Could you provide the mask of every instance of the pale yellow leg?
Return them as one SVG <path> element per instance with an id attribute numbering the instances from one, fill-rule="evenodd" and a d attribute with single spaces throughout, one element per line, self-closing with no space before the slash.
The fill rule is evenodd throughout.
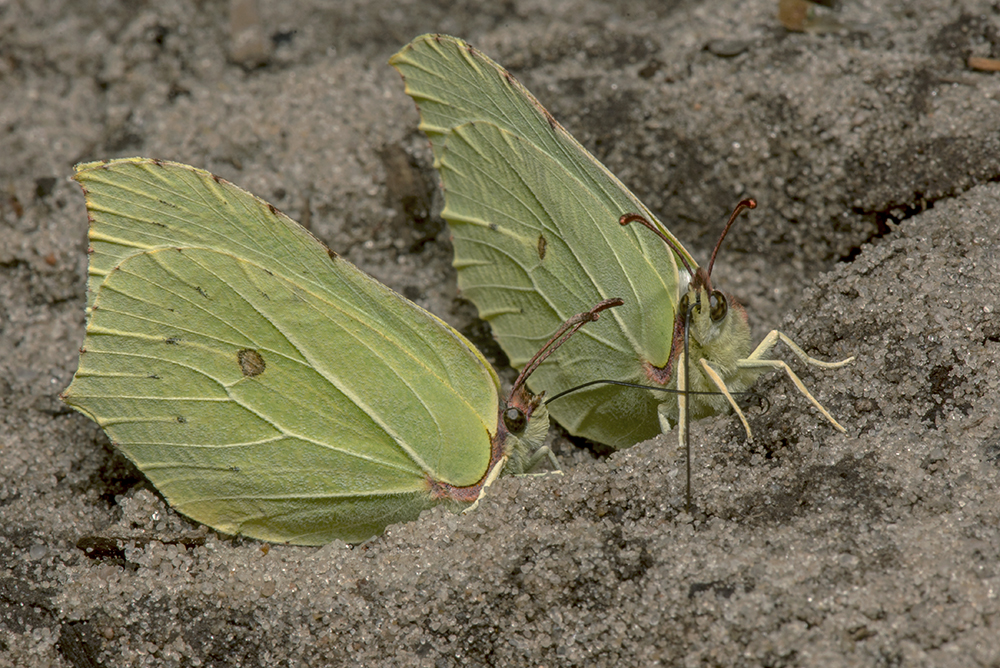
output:
<path id="1" fill-rule="evenodd" d="M 765 367 L 782 369 L 801 393 L 826 417 L 835 428 L 842 432 L 847 432 L 806 388 L 802 382 L 787 364 L 780 360 L 774 360 L 762 359 L 779 340 L 785 343 L 799 359 L 808 364 L 822 368 L 830 369 L 843 367 L 854 360 L 853 356 L 839 362 L 826 362 L 813 358 L 808 355 L 786 335 L 776 330 L 772 330 L 762 341 L 748 358 L 737 361 L 737 366 L 744 368 L 758 368 Z"/>
<path id="2" fill-rule="evenodd" d="M 659 404 L 657 408 L 657 415 L 662 434 L 666 434 L 673 430 L 676 420 L 672 414 L 672 412 L 667 404 Z"/>
<path id="3" fill-rule="evenodd" d="M 840 368 L 854 361 L 854 355 L 839 362 L 826 362 L 811 357 L 786 335 L 778 330 L 772 330 L 761 342 L 753 352 L 744 360 L 740 360 L 740 362 L 759 360 L 771 350 L 779 340 L 786 344 L 799 359 L 808 364 L 822 368 L 831 369 Z M 745 367 L 754 365 L 741 365 Z"/>
<path id="4" fill-rule="evenodd" d="M 463 510 L 463 514 L 474 511 L 478 506 L 479 502 L 485 495 L 487 489 L 500 475 L 508 459 L 508 455 L 504 455 L 489 472 L 477 498 L 472 504 Z"/>
<path id="5" fill-rule="evenodd" d="M 753 443 L 753 437 L 750 426 L 743 412 L 729 391 L 720 375 L 711 367 L 705 359 L 701 359 L 700 362 L 706 374 L 713 382 L 729 402 L 732 408 L 739 418 L 745 429 L 748 441 Z"/>
<path id="6" fill-rule="evenodd" d="M 533 453 L 525 466 L 525 471 L 522 475 L 547 475 L 550 473 L 555 473 L 562 474 L 561 463 L 549 446 L 542 446 Z M 554 469 L 553 471 L 545 471 L 538 473 L 531 473 L 534 470 L 546 457 Z"/>
<path id="7" fill-rule="evenodd" d="M 686 357 L 683 349 L 678 355 L 676 368 L 677 370 L 677 391 L 678 409 L 677 426 L 679 447 L 683 450 L 685 449 L 685 442 L 688 426 L 685 419 L 687 398 L 685 380 L 685 375 L 682 371 L 686 362 Z"/>

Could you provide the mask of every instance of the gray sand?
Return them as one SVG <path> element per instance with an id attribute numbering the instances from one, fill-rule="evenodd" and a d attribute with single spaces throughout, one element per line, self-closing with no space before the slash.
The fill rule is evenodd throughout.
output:
<path id="1" fill-rule="evenodd" d="M 777 2 L 516 3 L 284 2 L 232 22 L 245 27 L 231 47 L 227 3 L 174 0 L 148 4 L 87 1 L 0 4 L 0 666 L 284 666 L 317 665 L 522 666 L 1000 666 L 1000 369 L 1000 183 L 1000 74 L 971 70 L 967 56 L 1000 57 L 1000 14 L 991 2 L 850 2 L 833 15 L 844 27 L 824 34 L 787 32 L 776 20 Z M 76 161 L 135 155 L 177 160 L 208 169 L 272 202 L 370 274 L 488 344 L 471 305 L 458 298 L 427 142 L 415 129 L 418 115 L 386 59 L 411 37 L 430 30 L 460 35 L 505 65 L 700 256 L 705 258 L 729 209 L 744 195 L 761 203 L 730 237 L 715 279 L 747 305 L 757 337 L 778 326 L 820 358 L 859 357 L 843 371 L 812 371 L 783 354 L 848 431 L 839 435 L 776 373 L 757 384 L 771 408 L 750 416 L 758 440 L 749 445 L 732 415 L 698 422 L 693 431 L 697 512 L 683 513 L 683 455 L 665 435 L 611 456 L 597 456 L 553 430 L 566 475 L 501 480 L 473 515 L 457 516 L 437 509 L 360 547 L 293 548 L 219 536 L 171 511 L 94 425 L 57 400 L 73 374 L 84 329 L 86 214 L 78 187 L 67 180 Z"/>

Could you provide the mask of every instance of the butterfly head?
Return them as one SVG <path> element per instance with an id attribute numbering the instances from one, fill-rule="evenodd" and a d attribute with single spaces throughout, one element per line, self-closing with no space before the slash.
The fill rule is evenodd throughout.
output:
<path id="1" fill-rule="evenodd" d="M 686 324 L 690 358 L 694 360 L 705 359 L 727 379 L 738 367 L 738 361 L 750 352 L 750 328 L 745 310 L 733 297 L 713 288 L 706 272 L 699 267 L 685 294 L 681 299 L 675 317 L 675 330 L 674 355 L 684 348 L 684 329 Z M 711 391 L 711 387 L 706 386 L 698 391 Z"/>
<path id="2" fill-rule="evenodd" d="M 535 395 L 522 384 L 513 389 L 509 398 L 500 408 L 498 429 L 494 441 L 494 450 L 507 455 L 509 459 L 507 466 L 509 473 L 523 473 L 530 457 L 543 443 L 548 433 L 549 421 L 548 412 L 544 402 L 544 393 Z"/>
<path id="3" fill-rule="evenodd" d="M 688 323 L 690 338 L 697 344 L 703 347 L 710 347 L 728 339 L 738 330 L 748 330 L 747 316 L 741 305 L 728 295 L 719 290 L 713 288 L 709 275 L 703 268 L 699 267 L 689 285 L 686 293 L 681 299 L 678 310 L 678 316 L 683 318 L 686 312 L 690 312 Z"/>
<path id="4" fill-rule="evenodd" d="M 522 369 L 512 388 L 506 403 L 500 406 L 497 434 L 493 442 L 494 457 L 505 454 L 509 456 L 508 471 L 514 473 L 521 473 L 531 456 L 543 443 L 548 431 L 548 412 L 543 399 L 545 394 L 533 395 L 526 385 L 527 379 L 548 357 L 577 331 L 587 323 L 598 320 L 602 311 L 624 304 L 622 299 L 613 298 L 601 301 L 588 311 L 577 314 L 563 323 L 546 343 Z"/>

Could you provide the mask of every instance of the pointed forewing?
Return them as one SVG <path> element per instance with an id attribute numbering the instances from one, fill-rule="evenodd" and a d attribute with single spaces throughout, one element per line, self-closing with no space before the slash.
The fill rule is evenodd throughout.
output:
<path id="1" fill-rule="evenodd" d="M 420 129 L 431 139 L 436 158 L 440 158 L 448 133 L 456 127 L 472 121 L 486 121 L 523 138 L 570 172 L 610 210 L 618 212 L 614 219 L 626 212 L 639 212 L 653 220 L 652 214 L 620 181 L 595 159 L 546 111 L 534 97 L 502 67 L 461 40 L 443 35 L 424 35 L 413 40 L 389 61 L 403 75 L 407 93 L 416 101 L 421 117 Z"/>
<path id="2" fill-rule="evenodd" d="M 92 306 L 102 279 L 130 254 L 165 247 L 202 247 L 228 253 L 266 267 L 275 274 L 299 284 L 309 284 L 320 291 L 326 288 L 329 263 L 326 248 L 306 230 L 262 200 L 205 171 L 181 164 L 141 158 L 134 158 L 77 165 L 75 178 L 83 187 L 91 220 L 89 239 L 92 250 L 89 261 L 88 306 Z"/>
<path id="3" fill-rule="evenodd" d="M 612 223 L 623 213 L 638 212 L 653 222 L 656 218 L 620 181 L 576 141 L 527 90 L 502 67 L 460 39 L 443 35 L 424 35 L 414 40 L 391 58 L 390 63 L 403 75 L 406 91 L 416 102 L 421 118 L 420 128 L 430 138 L 436 159 L 440 158 L 448 134 L 456 127 L 472 121 L 486 121 L 522 138 L 569 172 L 609 211 L 615 212 Z M 644 234 L 637 234 L 639 247 L 661 249 Z M 686 254 L 688 261 L 694 265 L 694 260 Z"/>

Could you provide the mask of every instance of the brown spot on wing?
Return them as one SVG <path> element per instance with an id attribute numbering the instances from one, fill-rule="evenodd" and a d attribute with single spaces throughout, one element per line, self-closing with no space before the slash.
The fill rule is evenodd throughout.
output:
<path id="1" fill-rule="evenodd" d="M 266 365 L 264 359 L 258 351 L 251 349 L 243 349 L 237 352 L 238 362 L 242 372 L 245 377 L 255 377 L 260 375 L 265 371 Z"/>
<path id="2" fill-rule="evenodd" d="M 547 241 L 545 237 L 540 234 L 538 238 L 537 245 L 537 249 L 538 255 L 540 260 L 544 260 L 546 253 Z"/>

